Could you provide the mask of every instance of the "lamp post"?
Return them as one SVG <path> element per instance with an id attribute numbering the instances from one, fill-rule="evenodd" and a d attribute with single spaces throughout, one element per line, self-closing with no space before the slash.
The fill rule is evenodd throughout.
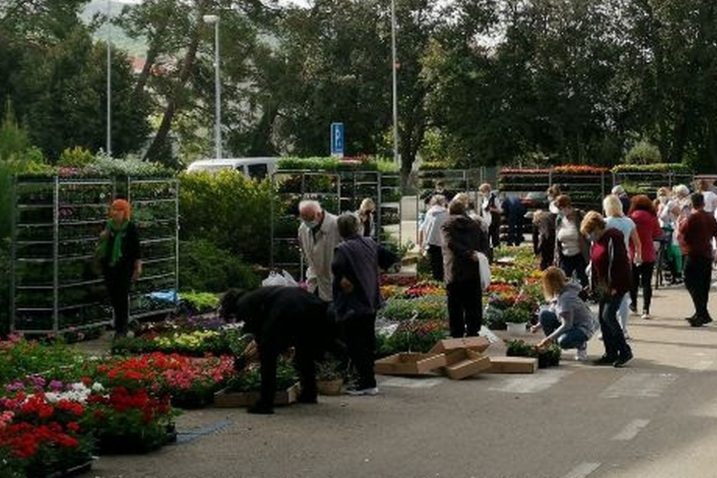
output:
<path id="1" fill-rule="evenodd" d="M 214 64 L 215 68 L 215 159 L 222 159 L 221 132 L 221 96 L 220 73 L 220 60 L 219 37 L 219 15 L 204 15 L 203 20 L 205 23 L 214 25 L 215 35 L 215 60 Z"/>
<path id="2" fill-rule="evenodd" d="M 396 9 L 395 0 L 391 0 L 391 26 L 392 66 L 392 97 L 393 131 L 393 151 L 394 163 L 399 167 L 398 136 L 398 110 L 397 87 L 397 59 L 396 36 L 397 25 L 396 18 Z"/>
<path id="3" fill-rule="evenodd" d="M 111 62 L 111 21 L 110 17 L 111 11 L 111 0 L 107 0 L 107 17 L 108 21 L 107 26 L 107 60 L 106 58 L 107 66 L 106 68 L 107 72 L 106 85 L 107 89 L 106 94 L 106 152 L 108 156 L 112 156 L 111 141 Z"/>

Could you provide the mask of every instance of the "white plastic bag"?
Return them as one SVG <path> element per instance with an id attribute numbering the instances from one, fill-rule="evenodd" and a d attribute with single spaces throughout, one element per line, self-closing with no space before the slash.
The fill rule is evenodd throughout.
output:
<path id="1" fill-rule="evenodd" d="M 286 270 L 282 270 L 280 274 L 275 271 L 272 271 L 267 278 L 263 280 L 261 285 L 264 287 L 269 286 L 291 286 L 295 287 L 299 285 L 297 283 L 293 278 Z"/>
<path id="2" fill-rule="evenodd" d="M 484 291 L 490 286 L 491 282 L 491 274 L 490 265 L 488 259 L 484 253 L 478 252 L 478 257 L 479 261 L 481 285 L 482 290 Z"/>

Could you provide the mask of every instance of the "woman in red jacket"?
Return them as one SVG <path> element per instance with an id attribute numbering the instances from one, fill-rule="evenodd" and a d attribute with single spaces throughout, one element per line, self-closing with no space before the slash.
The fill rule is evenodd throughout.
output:
<path id="1" fill-rule="evenodd" d="M 633 312 L 637 312 L 637 298 L 638 288 L 641 281 L 643 290 L 643 300 L 642 319 L 650 319 L 650 309 L 652 293 L 651 281 L 656 260 L 656 253 L 654 245 L 654 241 L 658 240 L 663 234 L 658 221 L 655 207 L 647 195 L 637 195 L 632 198 L 629 215 L 635 224 L 640 241 L 642 262 L 633 264 L 633 280 L 630 292 L 631 302 L 631 308 Z M 630 258 L 635 256 L 634 245 L 630 245 Z"/>
<path id="2" fill-rule="evenodd" d="M 616 229 L 606 229 L 606 221 L 598 212 L 590 211 L 582 221 L 580 230 L 582 234 L 590 239 L 592 243 L 591 252 L 591 281 L 592 289 L 599 299 L 599 317 L 605 352 L 601 358 L 594 362 L 597 365 L 613 365 L 618 368 L 624 366 L 633 356 L 617 318 L 617 313 L 624 296 L 630 290 L 631 282 L 631 269 L 626 246 L 622 232 Z"/>

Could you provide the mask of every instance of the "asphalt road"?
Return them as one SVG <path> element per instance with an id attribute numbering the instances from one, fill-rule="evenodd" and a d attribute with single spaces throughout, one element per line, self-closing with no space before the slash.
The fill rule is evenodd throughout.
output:
<path id="1" fill-rule="evenodd" d="M 459 382 L 439 377 L 420 379 L 381 377 L 378 397 L 322 397 L 319 405 L 296 405 L 277 410 L 274 416 L 253 416 L 240 409 L 209 409 L 187 412 L 178 419 L 179 442 L 147 456 L 100 457 L 88 477 L 275 477 L 488 478 L 707 477 L 717 476 L 717 325 L 692 330 L 682 318 L 693 313 L 685 290 L 661 290 L 656 292 L 653 307 L 654 319 L 648 322 L 633 316 L 630 333 L 636 358 L 624 369 L 601 368 L 574 362 L 572 352 L 564 352 L 562 366 L 529 375 L 485 375 Z M 592 339 L 588 351 L 594 359 L 602 353 L 602 342 Z M 489 348 L 490 354 L 503 354 L 500 344 Z M 717 300 L 712 297 L 711 312 L 717 317 Z"/>

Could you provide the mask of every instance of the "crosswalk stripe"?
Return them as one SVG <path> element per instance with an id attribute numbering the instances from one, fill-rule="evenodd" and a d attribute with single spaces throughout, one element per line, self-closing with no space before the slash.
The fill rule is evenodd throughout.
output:
<path id="1" fill-rule="evenodd" d="M 552 369 L 541 371 L 534 375 L 518 376 L 506 378 L 503 382 L 489 388 L 489 390 L 511 393 L 522 393 L 527 394 L 541 392 L 551 387 L 567 376 L 573 373 L 573 371 Z"/>
<path id="2" fill-rule="evenodd" d="M 650 420 L 644 419 L 635 419 L 626 425 L 624 429 L 612 438 L 612 440 L 625 441 L 631 440 L 637 436 L 641 430 L 647 426 L 650 422 Z"/>
<path id="3" fill-rule="evenodd" d="M 678 375 L 670 373 L 629 373 L 618 380 L 600 394 L 600 398 L 617 398 L 624 397 L 655 398 L 660 396 L 666 391 L 669 386 L 677 380 Z"/>
<path id="4" fill-rule="evenodd" d="M 600 467 L 601 463 L 590 463 L 586 462 L 582 463 L 574 468 L 567 474 L 562 478 L 585 478 L 588 476 Z"/>

